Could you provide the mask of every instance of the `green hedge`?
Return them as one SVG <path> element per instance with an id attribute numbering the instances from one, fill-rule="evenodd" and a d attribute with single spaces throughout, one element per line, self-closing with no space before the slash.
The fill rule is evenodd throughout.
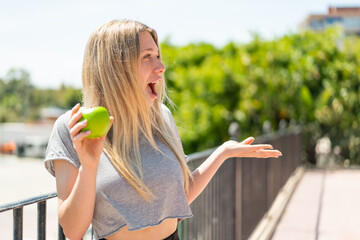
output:
<path id="1" fill-rule="evenodd" d="M 306 143 L 313 147 L 316 140 L 325 135 L 331 139 L 333 146 L 340 146 L 342 155 L 353 163 L 359 163 L 360 131 L 359 121 L 360 113 L 360 78 L 360 42 L 358 37 L 345 37 L 341 29 L 335 27 L 319 33 L 309 31 L 297 34 L 292 34 L 270 41 L 265 41 L 256 36 L 249 44 L 228 43 L 225 47 L 218 48 L 206 43 L 191 44 L 181 47 L 173 45 L 167 41 L 161 44 L 163 60 L 167 68 L 166 75 L 170 97 L 175 103 L 174 115 L 179 128 L 186 152 L 194 152 L 218 145 L 228 139 L 228 127 L 231 122 L 238 122 L 241 127 L 241 138 L 260 135 L 264 121 L 270 121 L 275 131 L 280 120 L 294 121 L 302 125 L 306 137 Z"/>

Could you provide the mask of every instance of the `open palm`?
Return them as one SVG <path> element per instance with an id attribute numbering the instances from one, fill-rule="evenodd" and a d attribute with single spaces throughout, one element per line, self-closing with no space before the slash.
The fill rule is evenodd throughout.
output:
<path id="1" fill-rule="evenodd" d="M 227 158 L 236 157 L 260 158 L 268 158 L 272 157 L 276 158 L 282 155 L 280 151 L 276 150 L 275 149 L 274 151 L 272 146 L 268 144 L 260 144 L 250 145 L 253 143 L 254 139 L 253 137 L 249 137 L 242 142 L 239 142 L 231 140 L 224 143 L 222 146 L 224 148 Z"/>

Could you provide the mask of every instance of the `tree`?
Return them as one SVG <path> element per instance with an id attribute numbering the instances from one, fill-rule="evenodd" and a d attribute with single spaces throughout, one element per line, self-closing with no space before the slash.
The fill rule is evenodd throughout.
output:
<path id="1" fill-rule="evenodd" d="M 60 89 L 40 89 L 31 84 L 30 74 L 26 70 L 20 69 L 10 69 L 4 79 L 0 79 L 0 122 L 30 122 L 39 120 L 41 109 L 45 107 L 57 107 L 67 109 L 73 107 L 76 103 L 81 101 L 82 95 L 81 90 L 70 86 L 61 85 Z"/>

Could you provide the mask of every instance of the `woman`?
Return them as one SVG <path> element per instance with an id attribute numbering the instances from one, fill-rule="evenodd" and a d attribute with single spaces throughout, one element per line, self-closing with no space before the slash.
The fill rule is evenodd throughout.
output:
<path id="1" fill-rule="evenodd" d="M 58 195 L 58 217 L 65 234 L 69 239 L 81 239 L 92 222 L 95 239 L 119 240 L 128 239 L 178 239 L 176 228 L 179 221 L 192 216 L 189 204 L 201 193 L 223 162 L 229 157 L 277 157 L 281 155 L 278 150 L 270 150 L 272 145 L 250 145 L 254 138 L 249 138 L 241 143 L 230 141 L 224 143 L 198 168 L 192 173 L 187 166 L 186 159 L 174 121 L 170 112 L 162 103 L 166 99 L 164 75 L 165 68 L 161 61 L 157 35 L 154 30 L 138 22 L 132 21 L 111 21 L 98 28 L 90 37 L 85 51 L 82 76 L 83 86 L 84 107 L 105 106 L 111 114 L 112 127 L 106 136 L 96 139 L 85 139 L 91 132 L 80 132 L 87 125 L 86 121 L 79 121 L 81 117 L 80 103 L 57 120 L 50 138 L 45 161 L 46 168 L 55 176 Z"/>

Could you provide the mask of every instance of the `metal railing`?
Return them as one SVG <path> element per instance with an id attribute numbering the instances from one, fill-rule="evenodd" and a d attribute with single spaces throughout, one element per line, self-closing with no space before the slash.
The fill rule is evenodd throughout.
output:
<path id="1" fill-rule="evenodd" d="M 208 185 L 204 190 L 191 205 L 194 217 L 183 221 L 179 225 L 179 234 L 182 240 L 228 240 L 233 240 L 248 239 L 252 232 L 271 206 L 277 195 L 288 179 L 301 163 L 300 156 L 301 148 L 301 132 L 299 128 L 293 128 L 293 129 L 281 131 L 273 134 L 269 134 L 256 138 L 256 143 L 263 143 L 272 144 L 275 149 L 279 149 L 284 156 L 277 158 L 263 159 L 241 158 L 229 159 L 222 165 Z M 199 166 L 215 149 L 211 149 L 200 153 L 189 155 L 190 160 L 189 165 L 193 169 Z"/>
<path id="2" fill-rule="evenodd" d="M 46 204 L 47 200 L 57 197 L 57 192 L 54 193 L 46 194 L 38 196 L 17 202 L 5 205 L 0 206 L 0 213 L 7 211 L 13 211 L 13 240 L 23 240 L 23 208 L 28 205 L 37 204 L 37 240 L 46 240 Z M 58 240 L 65 240 L 65 236 L 63 232 L 62 227 L 58 223 Z"/>
<path id="3" fill-rule="evenodd" d="M 263 143 L 272 144 L 275 149 L 279 149 L 284 155 L 280 158 L 263 159 L 237 158 L 229 159 L 223 164 L 205 189 L 194 201 L 191 206 L 194 217 L 180 222 L 179 227 L 179 234 L 182 240 L 228 240 L 234 240 L 247 239 L 258 223 L 267 211 L 286 181 L 300 164 L 301 132 L 297 127 L 292 129 L 280 131 L 276 133 L 264 135 L 256 139 L 255 143 Z M 46 226 L 46 200 L 57 197 L 57 193 L 50 193 L 7 205 L 0 206 L 0 212 L 13 210 L 13 240 L 23 240 L 23 206 L 37 203 L 37 220 L 38 224 L 37 231 L 37 240 L 45 240 Z M 216 148 L 189 155 L 189 167 L 195 170 Z M 60 225 L 58 225 L 58 240 L 66 240 Z"/>

